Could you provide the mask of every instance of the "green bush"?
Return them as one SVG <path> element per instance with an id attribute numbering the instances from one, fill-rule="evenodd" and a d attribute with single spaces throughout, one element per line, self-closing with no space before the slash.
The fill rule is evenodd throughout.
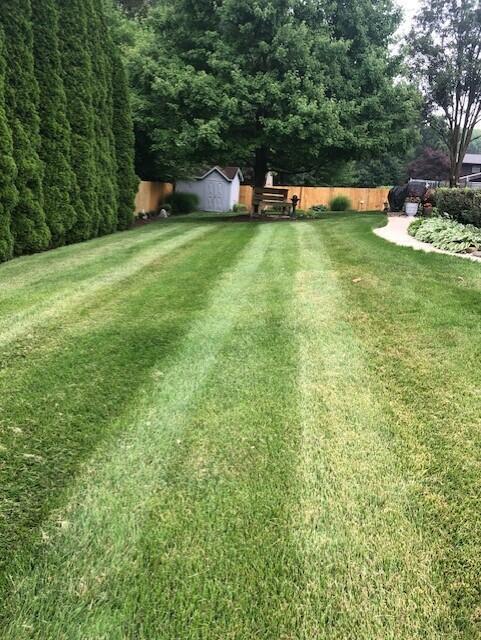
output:
<path id="1" fill-rule="evenodd" d="M 325 210 L 323 211 L 318 210 L 314 208 L 312 208 L 308 210 L 296 210 L 296 217 L 299 219 L 316 219 L 320 218 L 324 216 Z"/>
<path id="2" fill-rule="evenodd" d="M 321 213 L 328 211 L 328 206 L 323 204 L 318 204 L 313 206 L 312 206 L 310 210 Z"/>
<path id="3" fill-rule="evenodd" d="M 172 206 L 172 214 L 187 214 L 195 211 L 199 203 L 199 198 L 196 194 L 181 192 L 172 192 L 166 199 L 166 203 Z"/>
<path id="4" fill-rule="evenodd" d="M 248 208 L 245 204 L 239 203 L 233 205 L 233 212 L 241 214 L 245 214 L 249 212 Z"/>
<path id="5" fill-rule="evenodd" d="M 442 188 L 437 190 L 437 208 L 440 214 L 449 216 L 452 219 L 464 224 L 471 224 L 477 227 L 481 227 L 481 192 L 474 189 Z"/>
<path id="6" fill-rule="evenodd" d="M 291 206 L 287 207 L 282 203 L 278 203 L 276 204 L 269 205 L 267 209 L 265 210 L 269 212 L 269 213 L 282 215 L 284 214 L 288 214 Z"/>
<path id="7" fill-rule="evenodd" d="M 340 212 L 349 210 L 352 208 L 352 204 L 350 200 L 347 196 L 340 195 L 333 198 L 330 202 L 330 210 L 333 211 Z"/>
<path id="8" fill-rule="evenodd" d="M 473 225 L 464 225 L 455 221 L 444 218 L 420 218 L 411 223 L 409 230 L 410 235 L 421 241 L 430 243 L 437 248 L 458 253 L 463 253 L 473 249 L 477 250 L 481 250 L 481 230 Z"/>

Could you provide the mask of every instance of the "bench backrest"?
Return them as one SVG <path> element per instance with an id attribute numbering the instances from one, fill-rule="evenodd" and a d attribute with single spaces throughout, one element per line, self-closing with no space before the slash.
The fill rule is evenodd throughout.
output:
<path id="1" fill-rule="evenodd" d="M 253 194 L 253 204 L 257 205 L 261 203 L 268 204 L 284 204 L 288 203 L 289 190 L 280 188 L 268 187 L 255 187 Z"/>

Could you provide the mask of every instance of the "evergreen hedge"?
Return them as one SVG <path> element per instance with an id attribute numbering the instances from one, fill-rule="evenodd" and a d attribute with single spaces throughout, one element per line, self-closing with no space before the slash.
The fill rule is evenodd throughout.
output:
<path id="1" fill-rule="evenodd" d="M 113 232 L 117 227 L 117 218 L 118 214 L 116 168 L 115 143 L 113 135 L 113 123 L 112 68 L 111 64 L 112 54 L 108 33 L 103 14 L 102 0 L 84 0 L 88 18 L 88 35 L 90 54 L 92 65 L 93 106 L 95 139 L 95 148 L 94 153 L 96 168 L 96 184 L 98 211 L 98 217 L 96 221 L 95 235 L 102 235 Z"/>
<path id="2" fill-rule="evenodd" d="M 76 215 L 70 198 L 74 176 L 71 166 L 71 132 L 67 114 L 67 101 L 62 76 L 62 64 L 60 54 L 58 36 L 59 32 L 58 11 L 54 0 L 31 0 L 34 14 L 34 51 L 35 71 L 40 93 L 40 105 L 39 110 L 41 143 L 39 152 L 45 168 L 43 182 L 45 217 L 50 230 L 52 247 L 65 244 L 68 233 L 75 223 Z"/>
<path id="3" fill-rule="evenodd" d="M 13 158 L 13 146 L 11 132 L 7 122 L 5 106 L 5 70 L 4 39 L 3 32 L 0 27 L 0 261 L 9 260 L 13 254 L 13 236 L 11 230 L 11 213 L 15 205 L 17 193 L 14 185 L 14 181 L 16 173 L 16 167 Z"/>
<path id="4" fill-rule="evenodd" d="M 17 202 L 11 214 L 11 227 L 14 238 L 14 251 L 16 255 L 43 250 L 49 246 L 50 232 L 46 223 L 43 205 L 43 166 L 38 153 L 41 141 L 39 131 L 40 122 L 38 110 L 39 104 L 39 92 L 34 70 L 32 16 L 30 0 L 10 0 L 0 3 L 0 23 L 5 31 L 6 89 L 6 98 L 7 116 L 13 139 L 13 156 L 17 169 L 15 184 L 18 194 Z"/>
<path id="5" fill-rule="evenodd" d="M 89 37 L 88 12 L 84 0 L 59 0 L 61 28 L 60 33 L 60 42 L 63 71 L 63 78 L 67 99 L 67 112 L 72 134 L 72 167 L 76 175 L 79 192 L 79 199 L 76 220 L 69 234 L 69 243 L 88 239 L 97 235 L 99 212 L 98 206 L 97 167 L 95 161 L 96 145 L 92 66 Z"/>
<path id="6" fill-rule="evenodd" d="M 128 229 L 133 224 L 133 214 L 134 202 L 139 182 L 135 172 L 135 162 L 133 150 L 135 145 L 134 131 L 129 97 L 127 76 L 119 54 L 115 51 L 113 61 L 113 85 L 114 133 L 116 148 L 117 167 L 118 211 L 118 230 Z"/>
<path id="7" fill-rule="evenodd" d="M 119 53 L 110 35 L 102 0 L 10 0 L 0 3 L 0 261 L 19 255 L 83 240 L 131 226 L 137 181 L 134 171 L 134 139 L 126 76 Z"/>

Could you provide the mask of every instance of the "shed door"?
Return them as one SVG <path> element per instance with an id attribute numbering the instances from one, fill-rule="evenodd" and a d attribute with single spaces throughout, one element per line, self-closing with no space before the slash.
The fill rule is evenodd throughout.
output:
<path id="1" fill-rule="evenodd" d="M 206 207 L 207 211 L 224 212 L 229 210 L 229 202 L 228 195 L 229 185 L 222 181 L 215 181 L 211 180 L 207 182 Z"/>

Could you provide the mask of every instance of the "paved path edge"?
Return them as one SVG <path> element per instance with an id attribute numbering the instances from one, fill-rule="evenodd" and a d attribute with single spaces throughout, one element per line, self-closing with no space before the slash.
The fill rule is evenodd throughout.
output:
<path id="1" fill-rule="evenodd" d="M 390 242 L 400 246 L 408 247 L 430 253 L 440 253 L 481 263 L 481 257 L 475 256 L 468 254 L 455 253 L 439 249 L 428 243 L 422 242 L 409 235 L 408 228 L 413 220 L 413 217 L 399 216 L 389 216 L 387 225 L 383 227 L 374 229 L 374 233 L 378 236 Z"/>

